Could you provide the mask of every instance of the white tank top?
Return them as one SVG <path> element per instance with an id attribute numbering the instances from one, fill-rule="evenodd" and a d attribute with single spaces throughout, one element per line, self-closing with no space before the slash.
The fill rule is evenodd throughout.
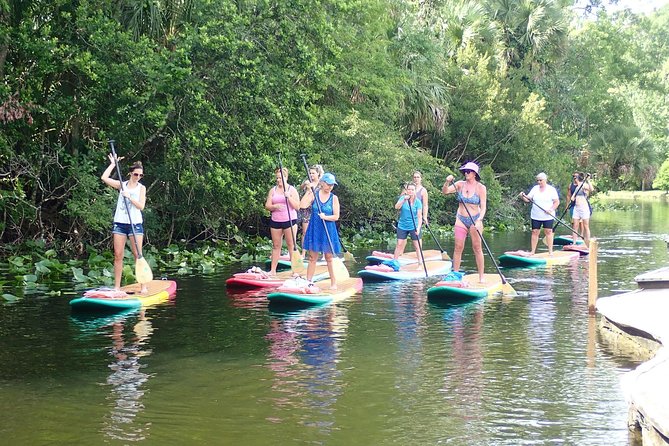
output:
<path id="1" fill-rule="evenodd" d="M 130 211 L 130 218 L 129 220 L 128 215 L 124 201 L 125 199 L 122 194 L 119 193 L 116 209 L 113 222 L 129 224 L 131 219 L 133 224 L 143 223 L 143 219 L 141 211 L 129 200 L 126 200 Z M 136 201 L 140 200 L 141 185 L 139 185 L 133 189 L 128 189 L 126 180 L 123 184 L 123 188 L 129 192 L 132 199 Z"/>

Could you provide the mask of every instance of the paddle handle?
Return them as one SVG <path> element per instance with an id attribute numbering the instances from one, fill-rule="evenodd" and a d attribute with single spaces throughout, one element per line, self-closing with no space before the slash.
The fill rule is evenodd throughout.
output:
<path id="1" fill-rule="evenodd" d="M 137 235 L 131 218 L 130 211 L 130 206 L 126 197 L 123 197 L 123 201 L 125 205 L 126 210 L 133 235 L 133 239 L 138 257 L 138 259 L 143 257 L 137 241 Z M 114 145 L 115 141 L 110 139 L 109 142 L 117 173 L 119 180 L 121 193 L 125 191 L 122 175 Z"/>

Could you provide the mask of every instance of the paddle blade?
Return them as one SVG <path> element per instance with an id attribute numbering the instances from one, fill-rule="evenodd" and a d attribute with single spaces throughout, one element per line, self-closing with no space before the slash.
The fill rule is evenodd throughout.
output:
<path id="1" fill-rule="evenodd" d="M 344 264 L 341 258 L 335 256 L 332 260 L 333 272 L 335 276 L 335 279 L 339 281 L 348 279 L 350 278 L 350 274 L 348 270 Z"/>
<path id="2" fill-rule="evenodd" d="M 512 286 L 507 282 L 505 282 L 502 287 L 502 291 L 504 296 L 508 296 L 513 297 L 518 296 L 518 294 Z"/>
<path id="3" fill-rule="evenodd" d="M 349 251 L 345 251 L 343 257 L 345 262 L 346 261 L 355 262 L 355 258 Z"/>
<path id="4" fill-rule="evenodd" d="M 297 274 L 302 275 L 306 272 L 303 259 L 301 255 L 298 250 L 293 250 L 291 253 L 291 268 L 292 272 Z"/>
<path id="5" fill-rule="evenodd" d="M 136 261 L 135 270 L 135 274 L 137 282 L 142 284 L 147 283 L 153 280 L 153 275 L 150 267 L 148 263 L 144 257 L 139 257 Z"/>
<path id="6" fill-rule="evenodd" d="M 442 250 L 441 255 L 442 260 L 446 261 L 450 261 L 451 259 L 449 255 L 444 251 L 443 252 Z"/>

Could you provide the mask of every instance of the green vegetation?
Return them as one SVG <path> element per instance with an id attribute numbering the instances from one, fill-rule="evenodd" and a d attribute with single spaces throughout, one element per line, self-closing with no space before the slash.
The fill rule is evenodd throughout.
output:
<path id="1" fill-rule="evenodd" d="M 343 211 L 342 227 L 351 235 L 364 231 L 382 234 L 395 218 L 392 200 L 414 169 L 421 170 L 431 197 L 431 216 L 436 226 L 452 223 L 455 201 L 438 194 L 445 177 L 465 161 L 474 160 L 484 166 L 483 179 L 489 188 L 489 226 L 503 228 L 519 221 L 516 193 L 532 184 L 537 171 L 546 171 L 553 182 L 566 187 L 573 169 L 596 173 L 598 189 L 648 189 L 669 153 L 669 83 L 669 7 L 646 18 L 624 13 L 578 18 L 570 0 L 430 0 L 327 0 L 323 1 L 207 0 L 141 2 L 0 0 L 0 238 L 7 258 L 19 255 L 8 248 L 35 239 L 67 258 L 84 259 L 107 247 L 115 194 L 98 179 L 107 162 L 108 139 L 114 139 L 126 162 L 137 159 L 144 163 L 148 198 L 145 216 L 149 250 L 178 245 L 185 256 L 194 242 L 209 242 L 228 251 L 249 252 L 252 240 L 266 235 L 266 216 L 263 205 L 280 151 L 294 185 L 304 177 L 299 154 L 337 174 Z M 23 260 L 23 265 L 44 261 L 42 269 L 60 270 L 54 255 Z M 26 284 L 43 273 L 25 270 Z M 661 173 L 655 187 L 667 188 Z"/>

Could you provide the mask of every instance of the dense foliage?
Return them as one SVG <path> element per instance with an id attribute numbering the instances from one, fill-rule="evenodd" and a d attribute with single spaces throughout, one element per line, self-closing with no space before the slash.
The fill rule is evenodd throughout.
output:
<path id="1" fill-rule="evenodd" d="M 401 182 L 408 180 L 414 168 L 422 171 L 431 196 L 432 222 L 451 223 L 455 202 L 438 194 L 445 176 L 465 161 L 474 160 L 485 166 L 483 178 L 490 189 L 489 216 L 494 223 L 514 218 L 514 195 L 531 184 L 537 171 L 546 171 L 555 183 L 565 185 L 573 169 L 596 173 L 598 188 L 649 188 L 661 163 L 669 154 L 669 84 L 669 8 L 644 18 L 627 13 L 581 17 L 570 0 L 431 0 L 280 0 L 169 0 L 165 2 L 0 0 L 0 239 L 6 244 L 35 239 L 85 256 L 88 246 L 107 243 L 115 195 L 98 180 L 107 162 L 108 139 L 114 139 L 125 161 L 140 159 L 145 165 L 148 205 L 145 213 L 149 245 L 166 246 L 177 240 L 238 240 L 241 234 L 264 234 L 267 219 L 263 204 L 280 152 L 293 184 L 305 177 L 299 154 L 337 174 L 345 228 L 387 229 L 395 216 L 392 204 Z"/>

